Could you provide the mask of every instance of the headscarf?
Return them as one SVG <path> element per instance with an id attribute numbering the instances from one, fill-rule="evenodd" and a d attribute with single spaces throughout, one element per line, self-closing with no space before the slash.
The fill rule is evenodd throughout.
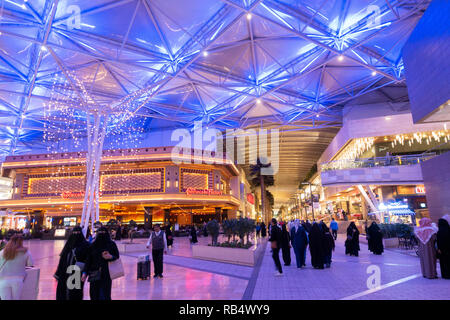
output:
<path id="1" fill-rule="evenodd" d="M 419 222 L 419 227 L 415 227 L 415 233 L 418 239 L 424 244 L 426 244 L 434 234 L 436 234 L 438 230 L 437 229 L 436 227 L 432 225 L 432 223 L 431 219 L 424 217 Z"/>
<path id="2" fill-rule="evenodd" d="M 108 243 L 112 242 L 110 235 L 107 228 L 102 226 L 98 229 L 97 230 L 97 234 L 95 239 L 92 245 L 94 246 L 92 247 L 96 249 L 103 250 L 108 244 Z"/>
<path id="3" fill-rule="evenodd" d="M 445 215 L 441 218 L 445 220 L 446 220 L 450 226 L 450 215 L 448 214 Z"/>
<path id="4" fill-rule="evenodd" d="M 300 223 L 299 219 L 297 219 L 292 223 L 294 224 L 295 232 L 297 232 L 299 225 L 300 227 Z"/>
<path id="5" fill-rule="evenodd" d="M 82 228 L 78 226 L 77 226 L 72 229 L 72 232 L 67 241 L 61 253 L 61 256 L 68 253 L 70 251 L 77 247 L 81 244 L 87 242 L 82 232 Z"/>
<path id="6" fill-rule="evenodd" d="M 370 232 L 375 232 L 380 231 L 380 229 L 376 222 L 374 220 L 368 228 L 369 233 Z"/>

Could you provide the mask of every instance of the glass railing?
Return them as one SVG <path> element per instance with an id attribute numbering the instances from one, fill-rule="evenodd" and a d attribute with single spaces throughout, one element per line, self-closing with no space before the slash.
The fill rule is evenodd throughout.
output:
<path id="1" fill-rule="evenodd" d="M 424 153 L 422 154 L 413 155 L 393 156 L 379 157 L 369 158 L 350 160 L 338 160 L 322 163 L 320 166 L 321 171 L 337 170 L 357 168 L 383 167 L 388 166 L 413 165 L 418 164 L 432 158 L 436 156 L 436 153 Z"/>

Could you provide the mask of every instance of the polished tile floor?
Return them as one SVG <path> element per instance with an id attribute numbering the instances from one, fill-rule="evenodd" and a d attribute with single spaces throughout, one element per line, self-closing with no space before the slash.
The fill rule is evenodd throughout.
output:
<path id="1" fill-rule="evenodd" d="M 273 300 L 278 299 L 352 299 L 450 299 L 450 280 L 436 279 L 432 280 L 424 279 L 420 273 L 419 259 L 415 256 L 398 250 L 386 250 L 382 256 L 376 256 L 368 253 L 366 244 L 361 243 L 360 257 L 349 257 L 344 254 L 343 238 L 338 239 L 331 269 L 316 270 L 311 267 L 309 253 L 307 257 L 307 268 L 297 269 L 294 264 L 284 268 L 284 276 L 274 277 L 274 266 L 268 244 L 260 263 L 255 268 L 202 260 L 192 258 L 189 242 L 187 238 L 175 238 L 174 247 L 165 258 L 163 279 L 154 279 L 143 281 L 136 281 L 136 266 L 137 258 L 141 253 L 122 255 L 126 276 L 113 282 L 112 299 L 187 299 L 191 300 L 224 299 L 228 300 L 251 299 Z M 45 241 L 34 240 L 25 242 L 33 256 L 36 266 L 41 269 L 40 287 L 38 299 L 55 299 L 56 283 L 52 276 L 58 263 L 59 253 L 64 245 L 63 241 Z M 379 267 L 381 280 L 380 287 L 369 290 L 367 286 L 368 267 Z M 208 242 L 208 238 L 199 237 L 199 245 Z M 85 300 L 89 297 L 87 284 L 85 291 Z"/>

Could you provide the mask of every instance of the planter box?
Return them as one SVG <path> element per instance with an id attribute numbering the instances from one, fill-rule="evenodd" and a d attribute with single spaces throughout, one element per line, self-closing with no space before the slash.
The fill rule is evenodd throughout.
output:
<path id="1" fill-rule="evenodd" d="M 385 248 L 397 248 L 399 245 L 398 238 L 384 238 L 383 240 L 383 244 Z"/>
<path id="2" fill-rule="evenodd" d="M 132 243 L 124 242 L 123 242 L 116 243 L 116 244 L 120 253 L 126 253 L 137 252 L 148 251 L 148 250 L 145 243 Z"/>
<path id="3" fill-rule="evenodd" d="M 193 258 L 215 261 L 234 264 L 249 266 L 255 266 L 257 259 L 262 252 L 262 245 L 257 246 L 255 245 L 248 249 L 237 248 L 217 247 L 201 245 L 193 245 L 192 248 L 192 254 Z"/>
<path id="4" fill-rule="evenodd" d="M 383 240 L 383 244 L 384 248 L 397 248 L 399 244 L 398 239 L 399 238 L 384 238 Z M 360 239 L 360 243 L 368 244 L 368 242 L 365 236 L 361 236 Z"/>

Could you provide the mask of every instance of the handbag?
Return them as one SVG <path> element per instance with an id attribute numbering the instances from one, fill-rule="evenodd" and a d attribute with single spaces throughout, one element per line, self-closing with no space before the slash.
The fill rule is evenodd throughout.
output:
<path id="1" fill-rule="evenodd" d="M 122 262 L 120 258 L 113 261 L 110 261 L 108 264 L 109 272 L 111 280 L 113 280 L 124 276 L 124 270 Z"/>
<path id="2" fill-rule="evenodd" d="M 78 261 L 75 253 L 75 249 L 72 250 L 73 254 L 73 255 L 75 259 L 75 265 L 82 271 L 84 270 L 85 264 L 84 262 Z"/>
<path id="3" fill-rule="evenodd" d="M 273 249 L 277 249 L 278 248 L 277 243 L 276 241 L 272 241 L 271 244 L 271 248 Z"/>
<path id="4" fill-rule="evenodd" d="M 101 280 L 101 267 L 99 270 L 91 271 L 88 274 L 88 282 L 92 282 Z"/>

